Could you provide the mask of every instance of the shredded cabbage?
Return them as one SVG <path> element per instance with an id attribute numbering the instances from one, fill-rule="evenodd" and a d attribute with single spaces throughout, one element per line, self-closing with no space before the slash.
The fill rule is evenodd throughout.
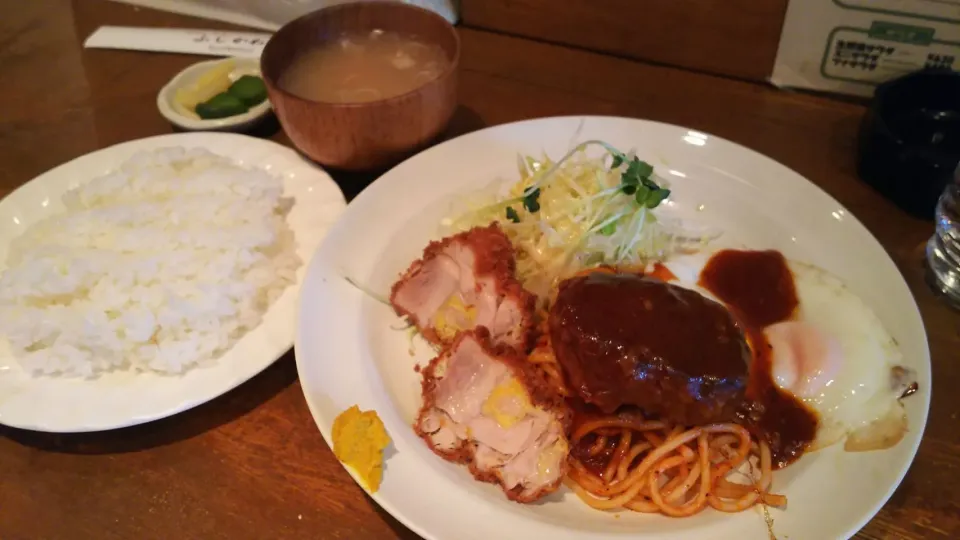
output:
<path id="1" fill-rule="evenodd" d="M 458 232 L 498 222 L 517 250 L 517 276 L 525 287 L 542 299 L 546 299 L 559 281 L 586 268 L 603 265 L 644 269 L 650 263 L 662 260 L 680 250 L 686 250 L 710 239 L 687 235 L 673 227 L 666 227 L 656 218 L 657 206 L 669 193 L 667 180 L 655 174 L 652 167 L 636 158 L 633 152 L 623 153 L 603 141 L 585 141 L 554 163 L 546 156 L 539 160 L 528 156 L 518 156 L 519 180 L 507 186 L 495 184 L 467 199 L 467 209 L 443 220 L 442 226 L 449 232 Z M 631 163 L 648 174 L 638 186 Z M 658 196 L 643 199 L 629 184 L 642 190 L 658 192 Z M 602 154 L 591 156 L 586 151 L 592 147 L 602 148 Z"/>

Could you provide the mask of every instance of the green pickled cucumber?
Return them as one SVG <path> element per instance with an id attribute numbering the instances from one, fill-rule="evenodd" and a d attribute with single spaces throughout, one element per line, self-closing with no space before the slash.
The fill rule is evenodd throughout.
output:
<path id="1" fill-rule="evenodd" d="M 243 75 L 238 79 L 228 88 L 227 92 L 239 99 L 249 107 L 255 106 L 267 99 L 267 90 L 264 81 L 259 77 L 251 75 Z"/>
<path id="2" fill-rule="evenodd" d="M 197 105 L 195 111 L 201 119 L 219 119 L 242 114 L 248 111 L 249 107 L 239 98 L 227 92 L 223 92 L 216 95 L 208 100 Z"/>

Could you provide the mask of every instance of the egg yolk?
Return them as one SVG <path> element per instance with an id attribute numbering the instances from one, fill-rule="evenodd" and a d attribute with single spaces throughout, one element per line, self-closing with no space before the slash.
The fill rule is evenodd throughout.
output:
<path id="1" fill-rule="evenodd" d="M 842 360 L 842 350 L 838 341 L 812 324 L 800 321 L 787 321 L 770 325 L 764 331 L 765 338 L 772 349 L 772 371 L 773 377 L 779 387 L 802 399 L 816 397 L 837 376 Z"/>
<path id="2" fill-rule="evenodd" d="M 507 381 L 501 383 L 495 387 L 482 405 L 482 413 L 495 420 L 501 428 L 508 429 L 520 422 L 533 408 L 525 390 L 517 378 L 510 377 Z"/>
<path id="3" fill-rule="evenodd" d="M 446 340 L 454 338 L 458 332 L 467 327 L 471 327 L 476 319 L 477 310 L 475 306 L 471 305 L 466 305 L 459 294 L 454 294 L 446 301 L 436 313 L 434 317 L 434 328 L 440 338 Z"/>

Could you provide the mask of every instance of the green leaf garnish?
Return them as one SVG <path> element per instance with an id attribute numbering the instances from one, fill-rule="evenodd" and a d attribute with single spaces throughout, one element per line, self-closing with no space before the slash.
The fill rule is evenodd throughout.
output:
<path id="1" fill-rule="evenodd" d="M 511 207 L 506 207 L 506 218 L 515 223 L 520 223 L 520 218 L 516 211 Z"/>
<path id="2" fill-rule="evenodd" d="M 628 166 L 626 171 L 622 174 L 622 180 L 629 178 L 632 183 L 637 183 L 645 179 L 649 178 L 653 171 L 653 167 L 652 166 L 636 157 L 635 156 Z"/>
<path id="3" fill-rule="evenodd" d="M 642 179 L 648 179 L 653 172 L 653 166 L 644 161 L 640 161 L 638 158 L 634 158 L 634 162 L 632 164 L 636 163 L 636 174 Z"/>
<path id="4" fill-rule="evenodd" d="M 663 188 L 659 188 L 649 193 L 645 201 L 645 205 L 648 209 L 652 209 L 656 207 L 660 204 L 670 195 L 671 191 L 668 189 Z"/>
<path id="5" fill-rule="evenodd" d="M 636 189 L 635 195 L 635 199 L 638 204 L 642 206 L 646 204 L 646 202 L 651 194 L 652 190 L 644 184 L 640 184 Z"/>
<path id="6" fill-rule="evenodd" d="M 659 189 L 659 186 L 649 178 L 653 171 L 653 167 L 649 164 L 636 157 L 635 156 L 621 175 L 621 189 L 625 195 L 635 195 L 638 204 L 644 205 L 649 192 Z M 617 153 L 613 153 L 615 162 L 619 157 L 622 164 L 622 154 Z"/>
<path id="7" fill-rule="evenodd" d="M 625 160 L 626 156 L 620 153 L 612 153 L 611 169 L 615 169 L 619 167 Z"/>
<path id="8" fill-rule="evenodd" d="M 524 194 L 523 203 L 523 207 L 532 213 L 539 211 L 540 205 L 538 201 L 540 194 L 540 188 L 538 187 Z"/>
<path id="9" fill-rule="evenodd" d="M 605 236 L 609 236 L 613 235 L 616 231 L 616 222 L 611 222 L 606 225 L 600 229 L 600 233 Z"/>

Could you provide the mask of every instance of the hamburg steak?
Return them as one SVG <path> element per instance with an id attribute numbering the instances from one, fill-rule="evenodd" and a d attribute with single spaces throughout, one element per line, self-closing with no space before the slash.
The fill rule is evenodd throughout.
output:
<path id="1" fill-rule="evenodd" d="M 549 315 L 550 337 L 555 356 L 563 369 L 568 383 L 586 403 L 595 405 L 605 413 L 611 413 L 623 405 L 634 405 L 663 419 L 686 425 L 695 425 L 732 420 L 743 398 L 747 383 L 750 351 L 740 329 L 727 309 L 697 292 L 638 274 L 594 272 L 563 281 Z"/>

